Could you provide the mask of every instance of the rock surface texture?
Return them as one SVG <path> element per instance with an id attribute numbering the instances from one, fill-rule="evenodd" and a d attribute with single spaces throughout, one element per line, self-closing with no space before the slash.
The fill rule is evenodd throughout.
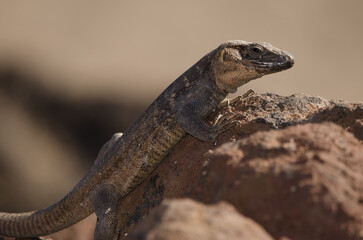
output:
<path id="1" fill-rule="evenodd" d="M 224 202 L 219 203 L 215 205 L 205 205 L 189 199 L 173 200 L 165 201 L 148 216 L 143 223 L 139 224 L 129 237 L 130 240 L 139 240 L 137 239 L 154 240 L 170 239 L 179 240 L 233 240 L 272 240 L 273 238 L 268 235 L 266 231 L 252 220 L 243 216 L 232 206 Z"/>
<path id="2" fill-rule="evenodd" d="M 239 211 L 257 221 L 271 234 L 276 237 L 287 236 L 292 239 L 358 239 L 363 227 L 363 145 L 349 133 L 340 127 L 332 123 L 310 124 L 272 131 L 256 133 L 245 139 L 223 145 L 207 155 L 208 166 L 204 170 L 204 174 L 195 185 L 192 191 L 194 197 L 208 203 L 223 200 L 232 203 Z"/>
<path id="3" fill-rule="evenodd" d="M 229 130 L 219 136 L 216 145 L 199 141 L 190 136 L 185 136 L 148 179 L 124 199 L 119 214 L 121 223 L 119 239 L 127 239 L 132 230 L 150 211 L 161 203 L 163 199 L 182 198 L 186 197 L 208 204 L 224 201 L 231 203 L 241 214 L 256 221 L 275 239 L 363 239 L 363 104 L 348 103 L 343 101 L 329 101 L 320 97 L 298 94 L 286 97 L 270 94 L 261 94 L 252 93 L 232 100 L 231 104 L 212 114 L 207 121 L 212 124 L 219 114 L 225 115 L 238 114 L 236 124 Z M 184 203 L 178 201 L 174 203 L 166 203 L 149 217 L 154 220 L 154 227 L 149 219 L 139 229 L 148 229 L 153 232 L 166 228 L 167 224 L 163 219 L 169 216 L 165 208 Z M 174 218 L 185 222 L 185 232 L 191 231 L 183 216 L 176 214 Z M 137 232 L 140 239 L 152 239 L 147 235 L 141 235 Z M 210 215 L 210 220 L 219 217 Z M 166 237 L 160 239 L 175 239 Z"/>

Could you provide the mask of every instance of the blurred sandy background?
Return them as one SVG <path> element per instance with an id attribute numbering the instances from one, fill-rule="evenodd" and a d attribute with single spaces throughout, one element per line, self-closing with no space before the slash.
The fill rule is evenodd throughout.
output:
<path id="1" fill-rule="evenodd" d="M 23 211 L 46 206 L 62 197 L 87 171 L 102 144 L 115 132 L 124 130 L 153 99 L 170 83 L 208 52 L 225 40 L 238 39 L 250 41 L 266 41 L 295 55 L 296 63 L 292 70 L 265 77 L 249 84 L 240 90 L 239 95 L 251 87 L 258 92 L 271 92 L 288 95 L 298 92 L 351 101 L 363 101 L 362 61 L 363 51 L 363 0 L 340 1 L 334 0 L 276 1 L 266 0 L 246 1 L 218 0 L 188 1 L 0 1 L 0 211 Z"/>

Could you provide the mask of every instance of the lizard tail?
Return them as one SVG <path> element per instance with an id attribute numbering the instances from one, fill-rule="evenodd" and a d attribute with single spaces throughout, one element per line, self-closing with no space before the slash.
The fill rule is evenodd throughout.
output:
<path id="1" fill-rule="evenodd" d="M 0 212 L 0 235 L 4 236 L 20 238 L 39 236 L 43 236 L 58 231 L 71 225 L 81 220 L 91 214 L 93 210 L 91 203 L 86 195 L 79 193 L 83 191 L 72 191 L 63 198 L 63 199 L 47 208 L 35 211 L 22 213 L 8 213 Z"/>

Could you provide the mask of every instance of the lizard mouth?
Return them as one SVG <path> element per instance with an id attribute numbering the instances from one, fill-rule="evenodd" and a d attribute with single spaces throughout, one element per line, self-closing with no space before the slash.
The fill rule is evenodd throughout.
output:
<path id="1" fill-rule="evenodd" d="M 256 64 L 262 67 L 281 68 L 287 69 L 292 67 L 294 64 L 294 60 L 293 58 L 291 59 L 286 59 L 285 61 L 281 62 L 261 62 L 257 61 Z"/>
<path id="2" fill-rule="evenodd" d="M 291 68 L 294 64 L 294 58 L 292 55 L 288 54 L 287 54 L 283 56 L 281 61 L 273 62 L 275 61 L 270 62 L 260 61 L 252 61 L 250 62 L 256 66 L 257 66 L 256 69 L 258 72 L 265 73 L 273 73 L 277 72 Z"/>

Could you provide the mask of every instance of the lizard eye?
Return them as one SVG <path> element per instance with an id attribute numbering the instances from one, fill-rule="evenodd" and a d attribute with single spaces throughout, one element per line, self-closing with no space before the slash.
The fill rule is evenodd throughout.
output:
<path id="1" fill-rule="evenodd" d="M 256 46 L 251 49 L 254 53 L 259 54 L 263 52 L 263 50 L 259 47 Z"/>

